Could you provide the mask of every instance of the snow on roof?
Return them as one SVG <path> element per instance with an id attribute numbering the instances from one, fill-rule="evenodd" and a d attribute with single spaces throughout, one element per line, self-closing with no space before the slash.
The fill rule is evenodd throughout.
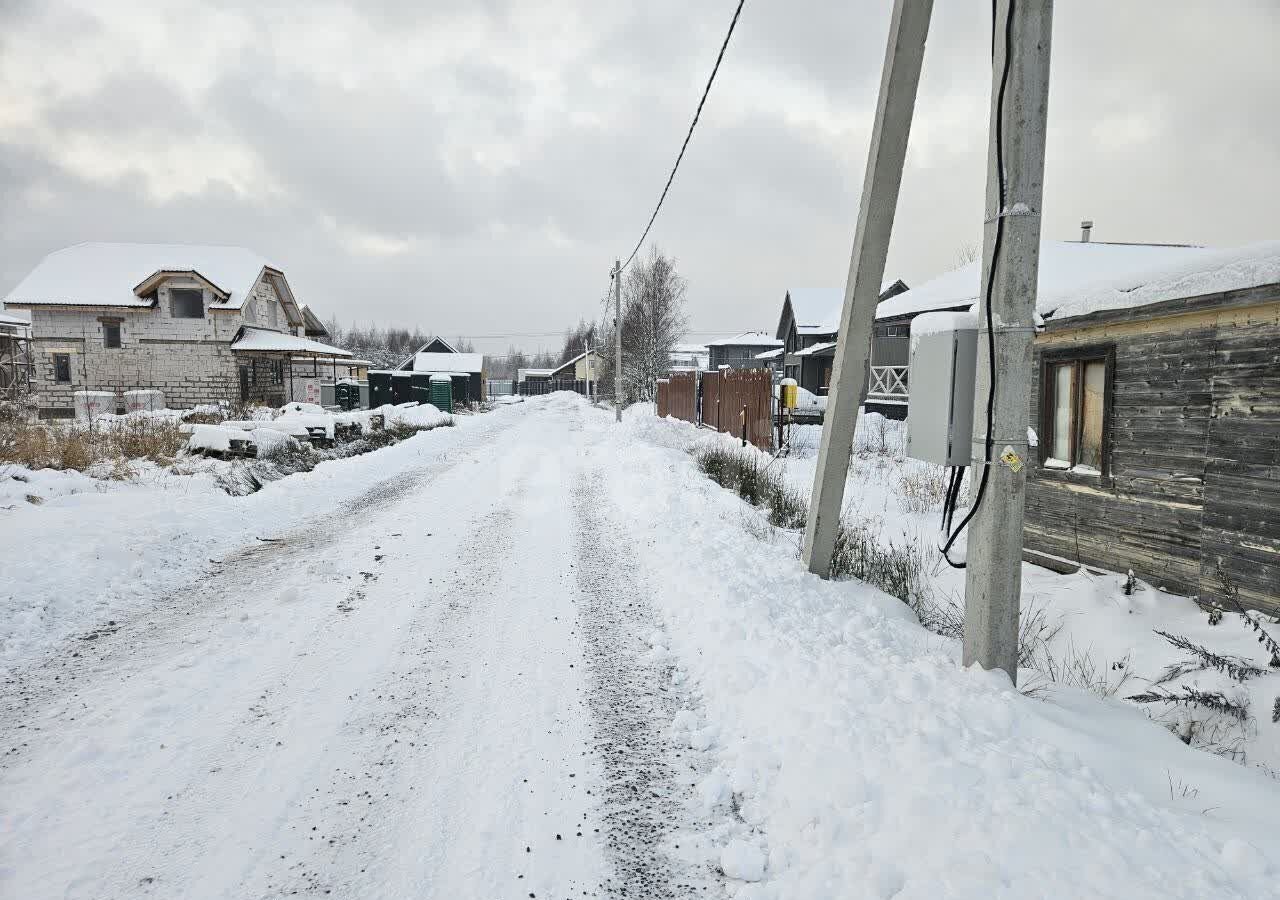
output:
<path id="1" fill-rule="evenodd" d="M 775 349 L 769 350 L 755 355 L 754 358 L 757 359 L 764 360 L 776 358 L 782 355 L 785 348 L 780 347 Z"/>
<path id="2" fill-rule="evenodd" d="M 106 306 L 113 307 L 150 307 L 153 301 L 138 297 L 132 292 L 135 287 L 159 271 L 194 271 L 229 295 L 226 301 L 211 304 L 211 308 L 238 309 L 268 263 L 266 259 L 251 251 L 240 247 L 168 244 L 97 243 L 89 241 L 49 253 L 4 299 L 5 304 Z"/>
<path id="3" fill-rule="evenodd" d="M 413 363 L 413 371 L 418 372 L 449 373 L 480 373 L 483 369 L 483 355 L 478 353 L 420 352 L 415 355 Z"/>
<path id="4" fill-rule="evenodd" d="M 672 349 L 672 353 L 700 355 L 706 355 L 708 352 L 708 346 L 700 344 L 678 344 Z"/>
<path id="5" fill-rule="evenodd" d="M 845 288 L 800 288 L 790 289 L 787 293 L 791 300 L 791 306 L 798 333 L 805 334 L 825 334 L 838 332 L 842 313 Z M 898 279 L 889 279 L 882 282 L 881 295 L 896 283 Z"/>
<path id="6" fill-rule="evenodd" d="M 1158 266 L 1204 258 L 1210 251 L 1200 247 L 1089 242 L 1042 241 L 1040 254 L 1037 310 L 1042 315 L 1052 312 L 1057 298 L 1100 280 L 1118 278 Z M 885 319 L 928 311 L 966 307 L 977 301 L 980 287 L 982 260 L 976 260 L 882 302 L 877 308 L 876 319 Z"/>
<path id="7" fill-rule="evenodd" d="M 1041 314 L 1056 320 L 1085 315 L 1098 311 L 1135 308 L 1161 302 L 1280 283 L 1280 241 L 1269 241 L 1232 249 L 1208 251 L 1186 258 L 1151 267 L 1139 272 L 1097 281 L 1080 289 L 1068 292 L 1058 291 L 1048 293 L 1039 306 L 1048 310 Z"/>
<path id="8" fill-rule="evenodd" d="M 555 369 L 551 370 L 552 375 L 553 374 L 575 365 L 589 354 L 598 357 L 602 356 L 596 349 L 584 352 L 560 365 Z"/>
<path id="9" fill-rule="evenodd" d="M 836 342 L 826 342 L 815 344 L 796 352 L 795 356 L 812 356 L 837 346 Z"/>
<path id="10" fill-rule="evenodd" d="M 775 347 L 781 346 L 783 342 L 763 332 L 745 332 L 734 337 L 723 338 L 707 342 L 707 347 L 722 346 L 735 346 L 739 345 L 746 346 Z"/>
<path id="11" fill-rule="evenodd" d="M 232 351 L 251 352 L 290 352 L 299 354 L 334 357 L 351 357 L 351 352 L 302 337 L 273 330 L 245 325 L 231 345 Z"/>

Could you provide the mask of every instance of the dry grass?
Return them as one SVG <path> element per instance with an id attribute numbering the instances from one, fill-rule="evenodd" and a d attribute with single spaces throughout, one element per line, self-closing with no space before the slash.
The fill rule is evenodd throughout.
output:
<path id="1" fill-rule="evenodd" d="M 945 498 L 948 478 L 946 467 L 926 464 L 902 472 L 898 478 L 898 495 L 904 510 L 911 513 L 922 514 L 941 509 Z"/>
<path id="2" fill-rule="evenodd" d="M 704 473 L 724 487 L 735 492 L 744 500 L 752 505 L 767 510 L 769 523 L 779 528 L 796 529 L 804 527 L 807 514 L 807 503 L 804 497 L 787 485 L 779 472 L 762 463 L 752 454 L 716 445 L 699 449 L 695 455 L 696 462 Z"/>
<path id="3" fill-rule="evenodd" d="M 29 469 L 86 470 L 98 464 L 110 466 L 113 475 L 126 473 L 128 460 L 147 459 L 162 465 L 171 462 L 186 441 L 186 436 L 180 433 L 176 423 L 151 417 L 136 416 L 95 424 L 92 428 L 70 423 L 47 423 L 23 421 L 12 418 L 0 419 L 0 462 L 20 465 Z"/>

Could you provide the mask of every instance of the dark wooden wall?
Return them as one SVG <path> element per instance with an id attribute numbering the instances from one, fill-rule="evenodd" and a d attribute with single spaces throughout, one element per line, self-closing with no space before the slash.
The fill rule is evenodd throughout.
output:
<path id="1" fill-rule="evenodd" d="M 1246 316 L 1184 316 L 1146 329 L 1136 316 L 1114 329 L 1093 329 L 1064 343 L 1061 332 L 1052 344 L 1037 342 L 1031 422 L 1040 434 L 1040 362 L 1044 354 L 1074 343 L 1084 346 L 1113 345 L 1115 354 L 1109 425 L 1110 466 L 1103 478 L 1033 467 L 1028 479 L 1025 544 L 1030 549 L 1121 572 L 1131 569 L 1143 580 L 1177 593 L 1220 601 L 1231 584 L 1244 605 L 1280 614 L 1280 320 L 1274 313 L 1251 320 Z"/>

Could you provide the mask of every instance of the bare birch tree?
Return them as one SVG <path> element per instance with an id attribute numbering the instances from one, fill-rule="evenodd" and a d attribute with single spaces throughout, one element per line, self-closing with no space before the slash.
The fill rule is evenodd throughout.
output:
<path id="1" fill-rule="evenodd" d="M 675 260 L 652 247 L 647 256 L 635 260 L 625 273 L 622 287 L 623 321 L 623 365 L 621 399 L 624 404 L 651 401 L 656 394 L 656 380 L 669 372 L 671 352 L 683 336 L 686 326 L 684 310 L 686 282 L 677 272 Z M 605 366 L 606 373 L 601 383 L 601 394 L 613 393 L 612 366 Z M 609 359 L 613 346 L 613 332 L 610 328 L 603 348 Z"/>

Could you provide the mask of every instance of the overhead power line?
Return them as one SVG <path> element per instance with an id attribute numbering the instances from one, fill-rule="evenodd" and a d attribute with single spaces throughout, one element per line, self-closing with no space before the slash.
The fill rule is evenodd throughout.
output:
<path id="1" fill-rule="evenodd" d="M 672 184 L 677 171 L 689 144 L 735 28 L 744 4 L 744 0 L 739 0 L 724 39 L 683 143 L 659 200 L 637 244 L 621 267 L 624 271 L 640 250 L 655 221 Z"/>

